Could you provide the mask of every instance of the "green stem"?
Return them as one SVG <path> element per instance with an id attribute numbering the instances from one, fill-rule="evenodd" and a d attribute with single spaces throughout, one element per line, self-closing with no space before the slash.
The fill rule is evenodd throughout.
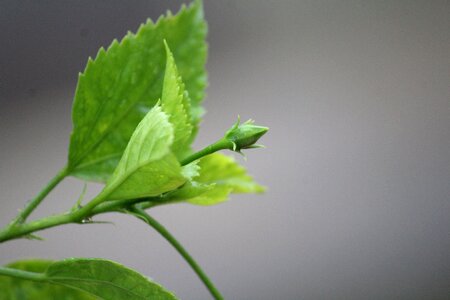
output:
<path id="1" fill-rule="evenodd" d="M 195 272 L 205 285 L 211 294 L 215 299 L 223 300 L 223 297 L 205 273 L 198 264 L 192 257 L 176 239 L 170 233 L 166 228 L 154 219 L 142 209 L 136 206 L 131 206 L 130 211 L 142 219 L 152 227 L 166 239 L 179 253 L 182 256 Z"/>
<path id="2" fill-rule="evenodd" d="M 12 224 L 4 229 L 0 231 L 0 243 L 9 240 L 22 237 L 33 232 L 61 225 L 72 223 L 80 223 L 83 219 L 87 219 L 93 216 L 104 213 L 122 211 L 125 206 L 145 202 L 147 207 L 158 204 L 162 199 L 159 197 L 141 198 L 124 200 L 108 201 L 107 202 L 103 201 L 106 195 L 101 193 L 84 206 L 76 210 L 66 213 L 47 217 L 27 223 Z"/>
<path id="3" fill-rule="evenodd" d="M 53 177 L 50 181 L 41 191 L 36 197 L 32 199 L 12 222 L 11 226 L 25 222 L 28 217 L 52 190 L 67 176 L 69 172 L 67 167 L 65 167 L 59 171 L 54 178 Z"/>
<path id="4" fill-rule="evenodd" d="M 230 141 L 224 138 L 223 138 L 218 141 L 193 154 L 182 160 L 181 163 L 182 166 L 186 165 L 192 162 L 205 156 L 221 150 L 228 149 L 232 149 L 233 145 Z"/>
<path id="5" fill-rule="evenodd" d="M 141 202 L 147 202 L 145 207 L 157 206 L 161 199 L 156 198 L 151 201 L 148 199 L 120 200 L 106 203 L 102 203 L 105 197 L 107 197 L 108 191 L 104 191 L 94 198 L 85 206 L 77 210 L 68 213 L 46 217 L 32 222 L 24 223 L 29 216 L 43 200 L 70 172 L 67 166 L 54 177 L 34 199 L 30 201 L 14 220 L 4 229 L 0 231 L 0 243 L 12 239 L 20 237 L 41 230 L 69 223 L 77 223 L 94 215 L 106 212 L 118 211 L 124 207 L 124 205 L 129 205 Z M 182 160 L 181 165 L 186 165 L 205 156 L 224 149 L 232 149 L 233 143 L 223 138 Z"/>
<path id="6" fill-rule="evenodd" d="M 95 207 L 91 212 L 89 217 L 100 214 L 105 213 L 112 212 L 123 211 L 124 207 L 128 207 L 128 206 L 136 204 L 145 202 L 149 204 L 153 203 L 157 203 L 161 201 L 162 197 L 149 197 L 145 198 L 142 198 L 130 199 L 110 201 L 104 202 Z"/>
<path id="7" fill-rule="evenodd" d="M 44 274 L 32 272 L 25 271 L 11 268 L 4 267 L 0 267 L 0 275 L 4 275 L 6 276 L 35 281 L 44 281 L 46 277 L 45 276 Z"/>
<path id="8" fill-rule="evenodd" d="M 34 221 L 28 223 L 20 224 L 14 226 L 10 226 L 0 232 L 0 243 L 13 239 L 22 237 L 28 234 L 41 230 L 64 224 L 75 222 L 75 220 L 71 214 L 63 214 L 51 216 Z"/>
<path id="9" fill-rule="evenodd" d="M 98 204 L 102 202 L 107 195 L 100 193 L 98 196 L 91 200 L 91 201 L 81 208 L 71 212 L 47 217 L 34 221 L 28 223 L 18 224 L 14 224 L 1 231 L 0 232 L 0 243 L 8 240 L 16 238 L 21 237 L 30 233 L 64 224 L 73 223 L 80 223 L 83 219 L 87 218 L 92 215 L 91 212 Z"/>

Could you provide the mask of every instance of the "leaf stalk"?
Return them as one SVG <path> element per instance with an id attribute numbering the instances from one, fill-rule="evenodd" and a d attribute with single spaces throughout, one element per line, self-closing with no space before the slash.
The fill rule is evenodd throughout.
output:
<path id="1" fill-rule="evenodd" d="M 141 219 L 156 230 L 159 233 L 172 245 L 191 267 L 201 280 L 214 298 L 214 299 L 219 300 L 223 300 L 223 297 L 215 286 L 206 274 L 199 265 L 187 251 L 164 226 L 157 221 L 152 217 L 144 210 L 136 205 L 129 208 L 129 211 L 134 215 Z"/>
<path id="2" fill-rule="evenodd" d="M 24 223 L 28 217 L 37 207 L 52 190 L 69 174 L 69 170 L 66 166 L 58 172 L 40 192 L 37 196 L 27 203 L 23 210 L 21 210 L 17 217 L 13 220 L 10 226 L 13 226 L 17 224 Z"/>
<path id="3" fill-rule="evenodd" d="M 11 268 L 5 267 L 0 267 L 0 275 L 3 275 L 16 278 L 29 280 L 38 282 L 41 281 L 45 281 L 46 278 L 44 274 L 26 271 Z"/>

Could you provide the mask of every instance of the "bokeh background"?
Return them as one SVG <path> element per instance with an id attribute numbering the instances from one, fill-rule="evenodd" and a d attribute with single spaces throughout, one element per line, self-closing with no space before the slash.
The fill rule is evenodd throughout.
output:
<path id="1" fill-rule="evenodd" d="M 450 299 L 450 3 L 446 1 L 287 1 L 205 1 L 205 12 L 209 25 L 209 87 L 205 106 L 208 111 L 195 146 L 201 147 L 215 140 L 241 115 L 243 119 L 252 118 L 272 129 L 262 141 L 268 149 L 248 152 L 248 161 L 242 161 L 258 181 L 268 186 L 268 192 L 262 196 L 238 195 L 227 203 L 207 208 L 183 204 L 157 208 L 151 213 L 172 231 L 206 270 L 227 299 Z M 94 56 L 98 48 L 136 28 L 148 17 L 155 19 L 167 9 L 178 11 L 179 1 L 7 1 L 0 2 L 0 225 L 6 225 L 15 214 L 65 163 L 71 125 L 70 110 L 78 72 L 83 70 L 88 56 Z M 113 221 L 115 225 L 70 225 L 41 232 L 46 242 L 18 240 L 0 245 L 0 264 L 20 258 L 103 257 L 117 261 L 145 273 L 175 292 L 183 299 L 209 299 L 209 294 L 188 266 L 162 238 L 143 223 L 126 216 L 107 215 L 100 220 Z M 34 218 L 65 210 L 73 204 L 84 184 L 74 179 L 66 179 L 36 212 Z M 100 186 L 89 186 L 88 195 L 93 197 Z"/>

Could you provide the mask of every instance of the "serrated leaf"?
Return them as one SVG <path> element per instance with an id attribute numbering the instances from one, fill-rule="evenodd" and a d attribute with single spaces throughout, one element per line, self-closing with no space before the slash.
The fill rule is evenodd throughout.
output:
<path id="1" fill-rule="evenodd" d="M 105 200 L 110 200 L 127 199 L 156 196 L 168 191 L 173 190 L 182 185 L 186 180 L 183 175 L 181 167 L 175 156 L 171 151 L 174 132 L 172 124 L 169 122 L 168 117 L 161 109 L 159 104 L 151 109 L 137 127 L 130 140 L 117 167 L 112 176 L 101 193 Z"/>
<path id="2" fill-rule="evenodd" d="M 192 182 L 186 184 L 181 188 L 167 195 L 168 201 L 184 200 L 190 203 L 200 205 L 213 205 L 227 200 L 230 193 L 259 193 L 264 191 L 264 188 L 255 182 L 247 173 L 245 169 L 241 166 L 231 157 L 219 153 L 215 153 L 210 155 L 206 156 L 199 160 L 198 165 L 200 168 L 199 175 L 193 178 Z"/>
<path id="3" fill-rule="evenodd" d="M 179 160 L 188 153 L 191 140 L 191 136 L 193 132 L 193 125 L 194 123 L 191 116 L 191 101 L 180 76 L 177 68 L 175 64 L 174 57 L 165 41 L 167 59 L 166 68 L 162 92 L 161 105 L 164 112 L 169 115 L 169 119 L 174 128 L 174 142 L 172 148 L 172 150 Z"/>
<path id="4" fill-rule="evenodd" d="M 73 127 L 69 149 L 68 163 L 70 174 L 86 180 L 105 181 L 109 178 L 116 166 L 136 126 L 150 108 L 161 98 L 166 58 L 163 40 L 165 39 L 170 46 L 178 66 L 179 73 L 182 77 L 192 102 L 191 113 L 195 131 L 201 115 L 201 102 L 206 84 L 206 73 L 204 67 L 206 60 L 206 24 L 204 20 L 201 1 L 196 1 L 187 8 L 183 7 L 177 15 L 168 15 L 159 19 L 155 24 L 150 20 L 141 26 L 136 34 L 127 34 L 120 43 L 115 40 L 107 50 L 100 49 L 94 61 L 90 59 L 84 72 L 80 74 L 72 111 Z"/>
<path id="5" fill-rule="evenodd" d="M 42 299 L 51 300 L 92 300 L 99 299 L 84 292 L 63 286 L 50 283 L 37 282 L 4 276 L 0 276 L 0 300 L 38 300 Z M 12 268 L 32 272 L 43 273 L 53 261 L 35 259 L 37 260 L 25 260 L 12 263 L 6 266 Z"/>
<path id="6" fill-rule="evenodd" d="M 163 287 L 140 274 L 119 264 L 108 260 L 100 259 L 73 258 L 55 262 L 35 260 L 17 262 L 9 267 L 33 272 L 42 273 L 44 282 L 33 282 L 0 276 L 0 299 L 11 300 L 16 299 L 39 300 L 44 299 L 67 300 L 89 300 L 93 299 L 116 300 L 145 300 L 149 299 L 162 300 L 173 300 L 177 298 Z"/>

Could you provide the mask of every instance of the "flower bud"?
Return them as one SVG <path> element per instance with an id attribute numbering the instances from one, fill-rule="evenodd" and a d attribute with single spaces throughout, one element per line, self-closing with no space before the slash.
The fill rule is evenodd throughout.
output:
<path id="1" fill-rule="evenodd" d="M 255 144 L 258 140 L 260 138 L 267 132 L 269 128 L 261 126 L 253 125 L 254 121 L 253 120 L 249 120 L 242 124 L 240 124 L 240 118 L 231 129 L 228 130 L 225 135 L 225 139 L 232 143 L 232 147 L 231 150 L 235 151 L 240 152 L 241 149 L 256 148 L 264 147 L 263 146 Z"/>

